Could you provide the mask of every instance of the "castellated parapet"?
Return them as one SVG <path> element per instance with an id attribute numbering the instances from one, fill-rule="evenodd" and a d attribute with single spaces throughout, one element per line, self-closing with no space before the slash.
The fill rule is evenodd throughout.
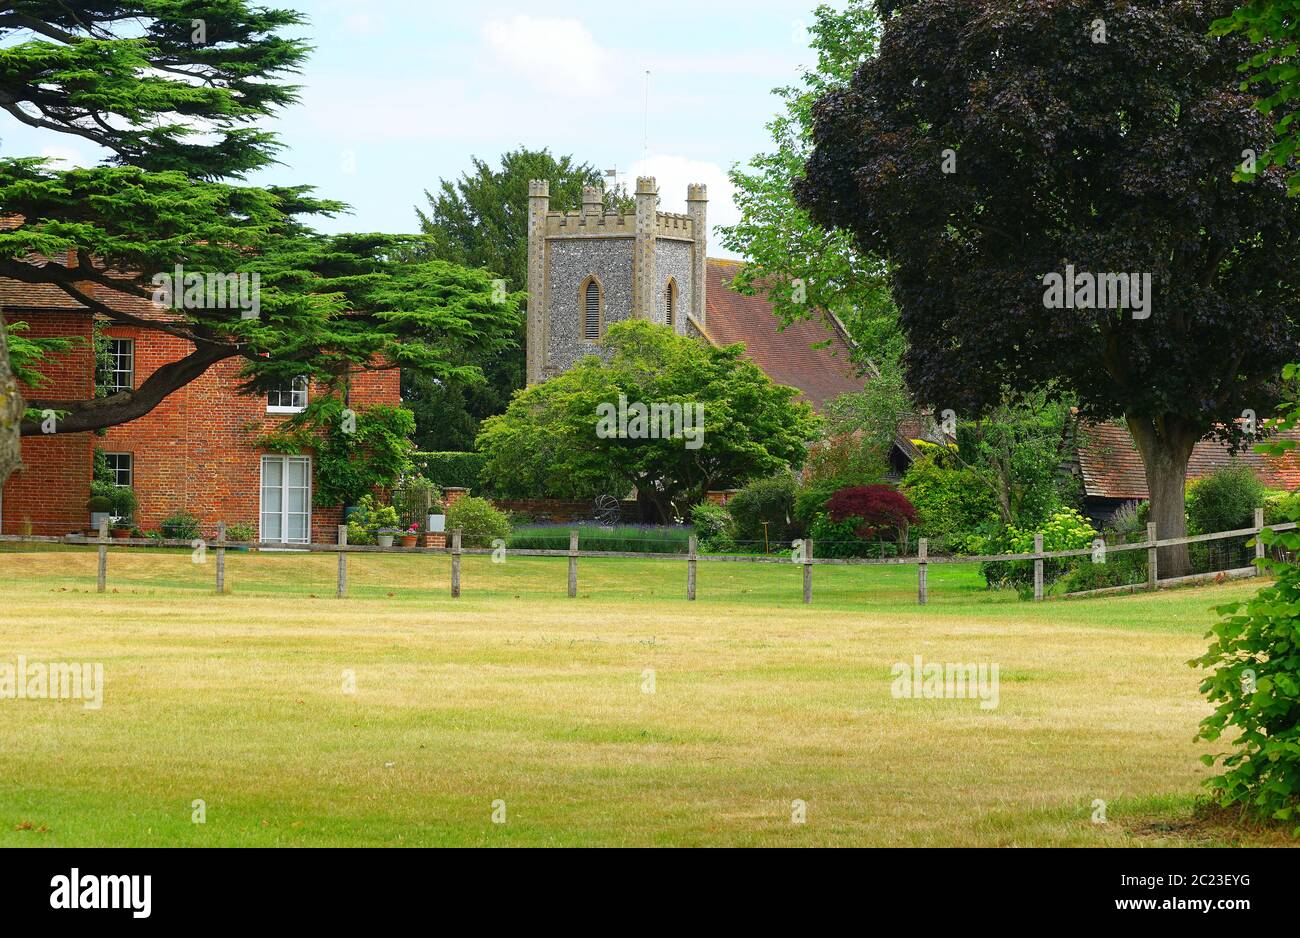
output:
<path id="1" fill-rule="evenodd" d="M 630 214 L 603 213 L 604 192 L 596 187 L 584 188 L 581 211 L 551 212 L 548 182 L 535 180 L 530 184 L 528 309 L 527 326 L 527 378 L 530 386 L 562 372 L 587 355 L 604 355 L 603 336 L 610 323 L 638 317 L 670 326 L 680 335 L 695 334 L 688 321 L 693 318 L 701 327 L 705 324 L 707 245 L 707 188 L 701 184 L 688 186 L 686 214 L 658 212 L 659 190 L 654 177 L 640 177 L 635 189 L 636 211 Z"/>

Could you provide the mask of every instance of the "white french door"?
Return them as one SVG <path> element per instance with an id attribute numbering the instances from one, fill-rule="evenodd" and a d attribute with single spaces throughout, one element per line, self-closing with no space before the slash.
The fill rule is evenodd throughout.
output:
<path id="1" fill-rule="evenodd" d="M 260 540 L 267 542 L 296 543 L 310 543 L 311 519 L 311 457 L 264 455 L 261 461 Z"/>

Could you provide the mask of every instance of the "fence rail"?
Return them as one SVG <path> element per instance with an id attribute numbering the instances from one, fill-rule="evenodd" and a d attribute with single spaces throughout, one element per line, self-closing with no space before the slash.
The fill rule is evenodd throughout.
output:
<path id="1" fill-rule="evenodd" d="M 815 558 L 813 539 L 794 542 L 791 550 L 784 556 L 699 554 L 697 538 L 690 535 L 688 553 L 651 553 L 578 550 L 578 531 L 571 532 L 569 549 L 508 549 L 510 557 L 563 557 L 568 559 L 568 595 L 576 598 L 579 559 L 630 559 L 686 562 L 687 599 L 697 598 L 697 563 L 742 563 L 791 565 L 803 567 L 803 603 L 812 603 L 812 568 L 816 566 L 887 566 L 914 565 L 918 567 L 918 604 L 925 605 L 928 599 L 928 567 L 932 565 L 1022 561 L 1034 561 L 1034 601 L 1044 600 L 1044 561 L 1092 556 L 1094 548 L 1062 551 L 1043 551 L 1041 535 L 1036 535 L 1034 553 L 954 556 L 929 556 L 927 539 L 920 539 L 917 556 L 886 558 Z M 0 535 L 0 543 L 37 543 L 96 547 L 98 552 L 97 591 L 106 592 L 109 548 L 153 547 L 213 550 L 216 558 L 216 591 L 226 592 L 225 551 L 231 549 L 338 554 L 337 596 L 347 595 L 347 555 L 356 554 L 451 555 L 451 596 L 461 596 L 461 559 L 465 556 L 490 556 L 499 553 L 499 548 L 463 548 L 461 530 L 452 531 L 450 545 L 443 547 L 389 547 L 348 544 L 346 525 L 338 528 L 338 543 L 243 542 L 226 540 L 224 523 L 219 525 L 216 539 L 110 538 L 106 525 L 101 527 L 99 537 L 81 536 Z M 1148 524 L 1147 540 L 1135 544 L 1105 545 L 1106 554 L 1137 550 L 1148 550 L 1147 583 L 1096 590 L 1096 594 L 1159 588 L 1157 551 L 1161 548 L 1254 536 L 1256 560 L 1264 558 L 1264 546 L 1257 536 L 1265 529 L 1277 532 L 1300 529 L 1300 522 L 1264 525 L 1262 509 L 1256 511 L 1255 527 L 1180 538 L 1157 539 L 1154 524 Z M 1240 568 L 1166 580 L 1168 585 L 1224 574 L 1246 575 L 1247 571 Z"/>

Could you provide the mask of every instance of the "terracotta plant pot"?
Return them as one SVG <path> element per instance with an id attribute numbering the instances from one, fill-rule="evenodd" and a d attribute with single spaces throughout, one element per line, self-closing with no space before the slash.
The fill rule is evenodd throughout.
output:
<path id="1" fill-rule="evenodd" d="M 111 530 L 111 537 L 115 539 L 128 539 L 131 535 L 131 529 L 123 528 L 115 528 Z"/>
<path id="2" fill-rule="evenodd" d="M 419 539 L 419 535 L 403 535 L 400 539 L 402 548 L 411 548 L 416 547 Z"/>

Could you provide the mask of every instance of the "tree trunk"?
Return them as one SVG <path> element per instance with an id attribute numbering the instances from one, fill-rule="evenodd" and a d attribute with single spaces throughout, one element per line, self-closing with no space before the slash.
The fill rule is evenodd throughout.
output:
<path id="1" fill-rule="evenodd" d="M 1188 423 L 1170 417 L 1148 418 L 1129 416 L 1127 422 L 1143 461 L 1150 499 L 1150 520 L 1156 524 L 1157 536 L 1161 539 L 1186 537 L 1185 490 L 1188 464 L 1193 447 L 1203 434 Z M 1158 572 L 1163 579 L 1187 575 L 1190 571 L 1188 545 L 1160 548 L 1158 555 Z"/>
<path id="2" fill-rule="evenodd" d="M 7 343 L 7 333 L 2 313 L 0 316 L 0 487 L 4 484 L 12 473 L 21 467 L 21 424 L 26 405 L 11 367 Z"/>

